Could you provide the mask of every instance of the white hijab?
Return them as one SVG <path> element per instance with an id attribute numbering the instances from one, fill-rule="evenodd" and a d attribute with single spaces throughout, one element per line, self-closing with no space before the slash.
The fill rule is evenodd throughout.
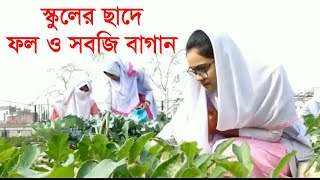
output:
<path id="1" fill-rule="evenodd" d="M 214 52 L 217 80 L 217 92 L 209 96 L 211 101 L 215 105 L 218 112 L 218 116 L 217 129 L 221 131 L 246 127 L 256 127 L 271 130 L 278 130 L 289 126 L 293 124 L 298 120 L 295 108 L 293 92 L 290 85 L 285 72 L 282 66 L 272 67 L 263 66 L 251 68 L 247 65 L 245 60 L 235 42 L 226 34 L 220 34 L 211 39 L 210 37 Z M 204 87 L 195 79 L 190 77 L 184 96 L 185 98 L 172 120 L 159 136 L 164 138 L 168 138 L 170 134 L 174 136 L 178 143 L 185 141 L 196 141 L 203 152 L 211 152 L 208 137 L 208 128 L 207 105 L 206 101 L 207 97 Z"/>
<path id="2" fill-rule="evenodd" d="M 119 77 L 120 77 L 120 81 L 115 81 L 109 78 L 108 79 L 110 82 L 112 86 L 112 109 L 122 113 L 128 113 L 132 111 L 139 103 L 140 102 L 138 93 L 137 80 L 136 72 L 133 68 L 132 64 L 129 62 L 122 61 L 119 57 L 116 57 L 106 60 L 105 72 L 115 75 Z"/>
<path id="3" fill-rule="evenodd" d="M 60 118 L 62 114 L 62 117 L 69 115 L 75 115 L 79 117 L 83 117 L 84 119 L 88 119 L 90 116 L 92 103 L 93 101 L 90 96 L 92 92 L 91 80 L 85 80 L 87 81 L 82 81 L 74 86 L 73 88 L 68 91 L 62 100 L 58 101 L 57 102 L 58 107 L 60 116 Z M 80 88 L 85 85 L 86 85 L 88 86 L 89 90 L 88 92 L 84 92 L 79 89 Z"/>

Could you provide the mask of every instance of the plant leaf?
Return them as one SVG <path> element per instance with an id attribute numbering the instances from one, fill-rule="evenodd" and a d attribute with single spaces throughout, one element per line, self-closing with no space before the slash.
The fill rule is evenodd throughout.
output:
<path id="1" fill-rule="evenodd" d="M 141 152 L 144 146 L 154 135 L 154 133 L 152 132 L 145 134 L 138 138 L 134 143 L 131 148 L 130 153 L 129 151 L 129 156 L 128 163 L 130 164 L 134 163 Z"/>
<path id="2" fill-rule="evenodd" d="M 214 152 L 214 159 L 219 159 L 222 154 L 234 141 L 234 139 L 231 139 L 231 138 L 223 142 L 218 145 L 217 146 Z"/>
<path id="3" fill-rule="evenodd" d="M 254 168 L 254 167 L 250 154 L 250 148 L 248 144 L 246 143 L 244 143 L 240 146 L 238 146 L 234 144 L 232 145 L 232 149 L 233 153 L 237 156 L 238 161 L 244 165 L 247 169 L 249 173 L 248 176 L 251 174 Z"/>
<path id="4" fill-rule="evenodd" d="M 74 178 L 74 166 L 72 165 L 66 167 L 59 165 L 55 165 L 53 169 L 51 170 L 49 174 L 43 177 L 44 178 Z"/>
<path id="5" fill-rule="evenodd" d="M 144 177 L 144 174 L 149 170 L 150 166 L 150 164 L 144 164 L 142 165 L 135 163 L 131 164 L 129 164 L 128 167 L 128 169 L 133 178 L 142 177 Z"/>
<path id="6" fill-rule="evenodd" d="M 58 164 L 64 161 L 68 158 L 69 151 L 66 151 L 69 149 L 70 143 L 69 144 L 68 139 L 69 135 L 66 133 L 59 133 L 61 134 L 53 135 L 51 138 L 48 144 L 48 149 L 47 153 L 49 157 L 53 158 Z"/>
<path id="7" fill-rule="evenodd" d="M 307 173 L 311 168 L 317 161 L 320 155 L 320 154 L 318 154 L 312 158 L 308 164 L 304 172 L 305 173 Z"/>
<path id="8" fill-rule="evenodd" d="M 117 159 L 118 161 L 129 156 L 129 153 L 131 148 L 134 143 L 134 138 L 132 137 L 130 138 L 122 145 L 117 154 Z"/>
<path id="9" fill-rule="evenodd" d="M 193 166 L 195 166 L 197 168 L 203 164 L 213 156 L 214 155 L 206 154 L 201 154 L 201 155 L 195 158 L 193 162 Z"/>
<path id="10" fill-rule="evenodd" d="M 184 143 L 180 145 L 180 149 L 186 154 L 188 162 L 188 167 L 191 167 L 193 162 L 193 160 L 196 154 L 198 153 L 197 142 L 184 142 Z"/>
<path id="11" fill-rule="evenodd" d="M 180 161 L 179 156 L 181 155 L 177 154 L 172 157 L 158 165 L 154 172 L 151 176 L 151 178 L 170 178 L 174 177 L 174 176 L 179 169 L 179 168 L 181 165 L 181 159 Z"/>
<path id="12" fill-rule="evenodd" d="M 184 169 L 186 170 L 182 173 L 181 177 L 184 178 L 202 178 L 203 174 L 201 170 L 197 168 L 187 168 L 189 169 Z"/>
<path id="13" fill-rule="evenodd" d="M 223 167 L 225 169 L 230 173 L 236 178 L 247 178 L 249 174 L 249 170 L 242 164 L 236 161 L 229 161 L 225 159 L 220 162 L 217 163 L 217 165 L 219 165 Z"/>
<path id="14" fill-rule="evenodd" d="M 85 161 L 89 159 L 89 148 L 91 145 L 91 141 L 89 137 L 90 136 L 84 135 L 81 139 L 79 143 L 78 142 L 78 147 L 80 155 L 80 159 L 83 161 Z"/>
<path id="15" fill-rule="evenodd" d="M 21 150 L 22 153 L 19 158 L 18 163 L 18 168 L 30 168 L 33 163 L 37 158 L 40 153 L 40 150 L 36 147 L 29 145 L 22 147 Z"/>
<path id="16" fill-rule="evenodd" d="M 86 178 L 109 178 L 112 174 L 116 168 L 126 163 L 124 159 L 118 162 L 115 162 L 109 159 L 104 159 L 91 170 L 85 177 Z"/>
<path id="17" fill-rule="evenodd" d="M 16 147 L 12 147 L 8 149 L 1 152 L 0 155 L 0 163 L 2 163 L 6 161 L 12 157 L 12 156 L 16 151 L 17 150 Z"/>
<path id="18" fill-rule="evenodd" d="M 224 168 L 220 166 L 216 166 L 208 177 L 209 178 L 222 178 L 225 173 L 227 172 Z"/>
<path id="19" fill-rule="evenodd" d="M 127 140 L 129 137 L 129 133 L 128 133 L 130 125 L 129 127 L 129 124 L 133 121 L 126 121 L 123 126 L 122 128 L 122 132 L 123 134 L 126 138 Z"/>
<path id="20" fill-rule="evenodd" d="M 289 164 L 288 163 L 291 159 L 292 158 L 295 156 L 296 152 L 294 149 L 293 151 L 287 154 L 282 158 L 281 158 L 279 163 L 276 168 L 272 171 L 271 170 L 270 177 L 273 178 L 279 178 L 280 174 L 285 166 L 285 165 Z"/>
<path id="21" fill-rule="evenodd" d="M 78 172 L 76 177 L 78 178 L 82 178 L 86 176 L 86 175 L 99 163 L 94 160 L 88 160 L 84 162 L 81 166 Z"/>
<path id="22" fill-rule="evenodd" d="M 105 155 L 107 150 L 107 143 L 108 141 L 105 135 L 99 134 L 97 134 L 93 136 L 92 143 L 92 147 L 94 151 L 98 155 L 100 159 L 98 160 L 102 160 L 105 159 Z"/>

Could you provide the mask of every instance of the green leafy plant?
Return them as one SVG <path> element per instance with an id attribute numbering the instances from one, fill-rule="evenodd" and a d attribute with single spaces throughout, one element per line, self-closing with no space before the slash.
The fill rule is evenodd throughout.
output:
<path id="1" fill-rule="evenodd" d="M 61 120 L 57 120 L 53 122 L 47 121 L 34 124 L 34 128 L 36 132 L 33 140 L 37 141 L 27 145 L 15 146 L 10 144 L 6 139 L 0 138 L 0 177 L 33 178 L 50 178 L 54 177 L 59 178 L 122 178 L 216 178 L 228 176 L 239 178 L 244 178 L 249 177 L 253 170 L 253 165 L 250 155 L 250 147 L 245 143 L 239 146 L 233 144 L 234 140 L 230 139 L 218 145 L 213 153 L 206 154 L 202 153 L 196 142 L 185 142 L 178 145 L 170 144 L 166 141 L 155 136 L 170 120 L 162 114 L 158 116 L 157 121 L 142 123 L 136 122 L 110 113 L 106 113 L 100 118 L 94 118 L 86 120 L 73 116 L 68 116 Z M 293 155 L 291 153 L 282 159 L 279 165 L 270 175 L 270 177 L 278 177 L 281 170 L 287 162 Z M 222 153 L 230 147 L 234 155 L 233 157 L 225 157 Z"/>
<path id="2" fill-rule="evenodd" d="M 320 116 L 316 117 L 315 118 L 312 114 L 310 115 L 304 116 L 304 123 L 307 128 L 307 134 L 310 135 L 312 142 L 312 146 L 314 151 L 314 155 L 307 166 L 304 173 L 308 172 L 311 168 L 311 167 L 315 166 L 315 171 L 318 172 L 320 171 L 320 156 L 319 158 L 320 150 Z"/>

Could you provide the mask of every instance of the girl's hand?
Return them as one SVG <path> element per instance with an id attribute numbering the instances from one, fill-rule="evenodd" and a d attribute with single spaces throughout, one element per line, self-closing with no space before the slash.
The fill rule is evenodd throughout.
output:
<path id="1" fill-rule="evenodd" d="M 146 101 L 139 106 L 141 108 L 147 109 L 146 108 L 150 106 L 150 103 L 147 101 Z"/>

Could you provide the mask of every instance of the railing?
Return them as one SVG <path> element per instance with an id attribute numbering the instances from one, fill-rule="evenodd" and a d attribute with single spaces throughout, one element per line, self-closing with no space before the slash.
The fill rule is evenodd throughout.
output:
<path id="1" fill-rule="evenodd" d="M 1 137 L 12 137 L 27 136 L 31 136 L 33 131 L 34 130 L 30 127 L 4 127 L 0 128 L 0 133 Z"/>

